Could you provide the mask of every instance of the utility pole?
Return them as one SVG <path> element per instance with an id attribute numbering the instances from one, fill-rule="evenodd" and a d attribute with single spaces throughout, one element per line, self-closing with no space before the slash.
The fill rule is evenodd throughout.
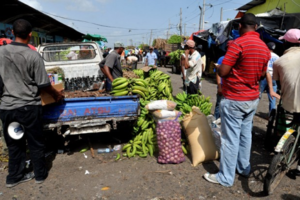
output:
<path id="1" fill-rule="evenodd" d="M 179 26 L 180 32 L 180 36 L 182 36 L 182 8 L 180 8 L 180 22 Z"/>
<path id="2" fill-rule="evenodd" d="M 203 0 L 202 14 L 202 23 L 201 28 L 203 31 L 204 27 L 205 13 L 205 0 Z"/>
<path id="3" fill-rule="evenodd" d="M 152 35 L 152 28 L 151 30 L 149 43 L 149 46 L 153 46 L 151 45 Z"/>
<path id="4" fill-rule="evenodd" d="M 167 33 L 167 41 L 169 38 L 169 34 L 171 23 L 170 22 L 170 18 L 169 21 L 169 25 Z"/>
<path id="5" fill-rule="evenodd" d="M 223 20 L 223 7 L 221 7 L 220 20 L 221 23 Z"/>
<path id="6" fill-rule="evenodd" d="M 186 26 L 187 24 L 185 22 L 184 27 L 184 36 L 186 36 Z"/>
<path id="7" fill-rule="evenodd" d="M 201 30 L 202 16 L 202 10 L 201 6 L 199 6 L 200 12 L 199 26 L 199 32 Z"/>

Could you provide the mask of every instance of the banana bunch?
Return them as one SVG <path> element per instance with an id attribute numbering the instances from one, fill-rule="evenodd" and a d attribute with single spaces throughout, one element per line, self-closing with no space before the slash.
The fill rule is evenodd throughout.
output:
<path id="1" fill-rule="evenodd" d="M 156 70 L 151 73 L 149 73 L 150 77 L 150 80 L 147 78 L 149 81 L 149 87 L 151 87 L 150 92 L 151 90 L 151 94 L 149 98 L 151 100 L 158 100 L 156 99 L 163 100 L 173 100 L 172 92 L 173 90 L 171 83 L 170 76 L 166 74 L 165 74 L 161 71 Z M 154 91 L 156 88 L 156 92 Z"/>
<path id="2" fill-rule="evenodd" d="M 136 75 L 140 77 L 140 79 L 144 79 L 144 71 L 140 69 L 136 69 L 132 71 L 136 74 Z"/>
<path id="3" fill-rule="evenodd" d="M 129 80 L 128 79 L 123 77 L 119 77 L 119 78 L 114 79 L 112 83 L 112 89 L 111 94 L 114 96 L 124 96 L 128 94 L 129 92 L 128 88 L 129 82 Z"/>
<path id="4" fill-rule="evenodd" d="M 187 140 L 183 139 L 181 139 L 181 146 L 184 154 L 187 155 L 189 152 L 190 154 L 190 148 L 188 143 Z"/>
<path id="5" fill-rule="evenodd" d="M 124 155 L 122 156 L 126 156 L 129 158 L 136 156 L 136 155 L 141 157 L 143 158 L 147 157 L 148 153 L 151 156 L 153 156 L 153 154 L 157 149 L 157 141 L 156 136 L 152 128 L 148 128 L 141 133 L 139 134 L 132 140 L 127 144 L 123 146 L 122 150 L 127 153 L 122 154 Z"/>
<path id="6" fill-rule="evenodd" d="M 130 90 L 132 94 L 136 94 L 140 95 L 143 99 L 147 99 L 147 98 L 149 94 L 148 85 L 147 81 L 146 81 L 142 79 L 133 79 L 130 85 L 131 90 Z"/>
<path id="7" fill-rule="evenodd" d="M 197 94 L 189 95 L 188 95 L 184 92 L 183 92 L 176 95 L 176 99 L 175 101 L 177 104 L 177 109 L 184 113 L 185 114 L 189 113 L 190 112 L 192 107 L 194 106 L 199 107 L 202 113 L 206 115 L 209 115 L 211 112 L 212 103 L 210 103 L 210 97 L 205 98 L 205 96 L 203 95 L 201 96 Z"/>

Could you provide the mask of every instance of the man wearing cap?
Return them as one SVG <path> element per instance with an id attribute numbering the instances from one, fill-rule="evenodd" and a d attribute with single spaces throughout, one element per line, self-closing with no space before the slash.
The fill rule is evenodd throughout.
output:
<path id="1" fill-rule="evenodd" d="M 262 96 L 262 93 L 266 90 L 268 95 L 269 101 L 269 116 L 273 109 L 276 109 L 276 99 L 277 97 L 279 100 L 280 96 L 277 94 L 276 93 L 277 89 L 277 85 L 275 80 L 272 81 L 273 71 L 273 64 L 279 57 L 278 55 L 273 52 L 275 50 L 276 46 L 274 42 L 270 42 L 266 44 L 269 49 L 271 54 L 271 59 L 269 60 L 267 69 L 266 78 L 260 81 L 260 100 Z M 276 97 L 275 99 L 274 96 Z"/>
<path id="2" fill-rule="evenodd" d="M 123 43 L 119 42 L 116 42 L 114 45 L 114 51 L 113 51 L 106 56 L 105 59 L 102 60 L 99 65 L 101 70 L 106 77 L 106 84 L 105 82 L 106 87 L 106 91 L 111 91 L 112 87 L 112 84 L 113 80 L 119 77 L 122 77 L 123 75 L 121 64 L 121 59 L 120 61 L 121 56 L 120 56 L 124 50 L 124 46 Z"/>
<path id="3" fill-rule="evenodd" d="M 300 29 L 290 29 L 285 35 L 279 38 L 280 40 L 284 40 L 284 46 L 285 50 L 284 55 L 275 61 L 273 67 L 273 79 L 280 81 L 281 88 L 281 92 L 282 106 L 285 110 L 291 113 L 300 113 L 300 92 L 299 94 L 300 88 L 300 69 L 299 65 L 300 61 Z M 298 161 L 298 166 L 295 171 L 298 176 L 300 175 L 300 161 Z"/>
<path id="4" fill-rule="evenodd" d="M 27 20 L 19 19 L 14 22 L 13 27 L 13 33 L 15 37 L 15 41 L 10 44 L 0 48 L 0 95 L 1 99 L 0 110 L 0 117 L 3 123 L 3 133 L 7 144 L 9 155 L 9 161 L 8 174 L 6 180 L 6 187 L 13 187 L 23 182 L 29 181 L 35 177 L 37 183 L 39 184 L 44 182 L 48 175 L 48 170 L 46 166 L 44 137 L 42 132 L 43 130 L 41 98 L 39 94 L 43 91 L 49 94 L 58 102 L 63 98 L 62 94 L 54 89 L 51 84 L 45 68 L 43 59 L 38 52 L 31 50 L 28 46 L 31 36 L 32 26 Z M 24 127 L 24 136 L 18 140 L 13 139 L 9 133 L 8 128 L 12 122 L 16 122 L 20 124 Z M 25 173 L 26 149 L 27 142 L 30 152 L 30 157 L 33 164 L 34 173 Z"/>
<path id="5" fill-rule="evenodd" d="M 149 51 L 146 55 L 146 59 L 145 66 L 150 66 L 150 65 L 154 66 L 157 65 L 157 56 L 155 52 L 153 52 L 153 48 L 152 45 L 149 49 Z"/>
<path id="6" fill-rule="evenodd" d="M 195 42 L 192 40 L 188 40 L 185 45 L 184 47 L 185 51 L 185 65 L 186 73 L 185 80 L 185 84 L 187 88 L 187 93 L 190 94 L 198 94 L 199 90 L 199 86 L 202 73 L 202 65 L 201 56 L 198 51 L 195 50 Z"/>
<path id="7" fill-rule="evenodd" d="M 234 40 L 229 46 L 223 61 L 220 67 L 218 67 L 218 73 L 222 80 L 222 92 L 223 98 L 220 103 L 221 118 L 222 124 L 222 136 L 221 140 L 222 144 L 220 151 L 220 163 L 219 172 L 216 174 L 205 173 L 204 177 L 207 181 L 229 187 L 234 184 L 236 170 L 241 176 L 248 177 L 250 174 L 250 160 L 252 137 L 252 122 L 259 100 L 259 82 L 261 78 L 265 76 L 268 62 L 270 59 L 270 52 L 265 43 L 260 39 L 260 35 L 255 31 L 257 27 L 256 18 L 254 14 L 248 13 L 243 16 L 239 22 L 239 29 L 240 37 Z"/>

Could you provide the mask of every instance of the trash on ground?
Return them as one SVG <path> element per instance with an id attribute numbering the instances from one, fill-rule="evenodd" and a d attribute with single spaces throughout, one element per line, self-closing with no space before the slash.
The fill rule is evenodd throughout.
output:
<path id="1" fill-rule="evenodd" d="M 87 169 L 85 172 L 85 176 L 87 174 L 91 174 L 90 173 Z"/>
<path id="2" fill-rule="evenodd" d="M 110 189 L 110 187 L 104 187 L 100 189 L 103 191 L 105 191 Z"/>

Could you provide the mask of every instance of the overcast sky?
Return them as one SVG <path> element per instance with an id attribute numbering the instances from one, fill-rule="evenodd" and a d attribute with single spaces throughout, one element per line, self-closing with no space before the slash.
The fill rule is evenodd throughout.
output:
<path id="1" fill-rule="evenodd" d="M 180 20 L 180 8 L 182 8 L 182 22 L 183 26 L 182 30 L 184 35 L 184 24 L 186 24 L 186 35 L 190 35 L 198 30 L 199 26 L 200 10 L 198 6 L 203 7 L 203 0 L 153 0 L 149 1 L 145 0 L 21 0 L 21 1 L 54 18 L 66 24 L 83 33 L 98 34 L 105 36 L 108 40 L 108 46 L 112 46 L 115 41 L 120 41 L 127 45 L 131 44 L 131 39 L 134 46 L 143 43 L 149 43 L 151 29 L 153 29 L 153 38 L 166 38 L 169 24 L 169 19 L 171 24 L 170 34 L 178 34 L 177 26 Z M 212 23 L 220 22 L 220 12 L 222 6 L 223 8 L 223 20 L 232 19 L 236 16 L 237 12 L 235 9 L 251 1 L 249 0 L 206 0 L 205 22 L 206 20 L 205 29 L 211 28 Z M 75 20 L 81 20 L 86 22 L 80 22 Z M 209 4 L 213 5 L 211 8 Z"/>

